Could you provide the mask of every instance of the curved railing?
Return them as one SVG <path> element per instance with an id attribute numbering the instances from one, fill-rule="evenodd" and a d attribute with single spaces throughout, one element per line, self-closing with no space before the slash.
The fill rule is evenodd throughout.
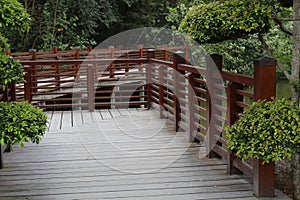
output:
<path id="1" fill-rule="evenodd" d="M 191 142 L 196 140 L 206 144 L 208 157 L 216 157 L 224 159 L 228 165 L 228 174 L 243 173 L 253 178 L 255 193 L 259 196 L 274 196 L 274 184 L 269 184 L 274 182 L 274 164 L 265 165 L 259 160 L 251 159 L 247 161 L 243 161 L 237 158 L 234 152 L 229 151 L 224 125 L 233 125 L 244 109 L 248 107 L 250 102 L 262 99 L 269 100 L 276 95 L 276 60 L 269 58 L 262 58 L 254 61 L 254 76 L 249 76 L 222 71 L 222 57 L 218 55 L 212 55 L 206 58 L 203 67 L 198 67 L 190 65 L 184 52 L 171 53 L 165 49 L 147 50 L 114 52 L 113 57 L 110 50 L 110 57 L 101 57 L 97 54 L 82 56 L 86 59 L 44 59 L 36 60 L 27 58 L 19 61 L 24 65 L 25 73 L 25 81 L 11 86 L 9 92 L 2 94 L 2 100 L 8 100 L 8 96 L 12 96 L 12 100 L 22 101 L 26 100 L 45 109 L 59 109 L 86 108 L 92 111 L 96 108 L 133 107 L 153 107 L 158 109 L 162 118 L 167 118 L 173 122 L 175 131 L 182 131 L 188 133 Z M 68 54 L 64 51 L 60 56 Z M 24 55 L 18 55 L 19 60 Z M 50 57 L 48 52 L 45 57 Z"/>

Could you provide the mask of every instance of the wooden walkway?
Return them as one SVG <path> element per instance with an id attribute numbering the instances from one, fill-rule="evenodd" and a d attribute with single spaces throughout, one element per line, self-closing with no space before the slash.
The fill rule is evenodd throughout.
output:
<path id="1" fill-rule="evenodd" d="M 47 113 L 50 120 L 49 129 L 42 143 L 38 145 L 27 144 L 25 148 L 15 147 L 13 152 L 5 154 L 5 168 L 0 171 L 0 200 L 21 199 L 33 200 L 72 199 L 116 199 L 129 200 L 162 199 L 166 200 L 207 199 L 227 199 L 254 200 L 251 181 L 243 176 L 234 175 L 230 176 L 226 175 L 226 165 L 222 160 L 206 159 L 205 154 L 199 144 L 189 144 L 184 133 L 175 133 L 169 121 L 159 119 L 155 110 L 148 111 L 141 109 L 114 109 L 91 112 L 81 111 L 56 111 Z"/>

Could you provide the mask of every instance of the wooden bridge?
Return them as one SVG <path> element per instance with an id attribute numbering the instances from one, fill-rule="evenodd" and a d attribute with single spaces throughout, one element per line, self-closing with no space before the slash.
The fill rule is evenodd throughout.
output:
<path id="1" fill-rule="evenodd" d="M 275 95 L 276 61 L 268 58 L 259 59 L 254 61 L 255 68 L 254 77 L 222 71 L 222 56 L 214 55 L 206 58 L 200 66 L 194 66 L 187 62 L 189 53 L 185 48 L 182 52 L 171 53 L 174 49 L 152 49 L 129 50 L 89 51 L 60 52 L 56 51 L 45 53 L 38 59 L 38 52 L 32 52 L 28 55 L 14 54 L 24 66 L 26 73 L 24 83 L 11 84 L 2 95 L 2 100 L 26 100 L 45 109 L 50 121 L 48 131 L 43 142 L 38 146 L 30 144 L 25 148 L 15 148 L 14 152 L 4 154 L 5 168 L 0 171 L 0 199 L 218 199 L 257 199 L 253 196 L 274 196 L 274 163 L 263 165 L 261 161 L 253 159 L 246 161 L 239 160 L 233 153 L 227 149 L 226 134 L 224 124 L 233 124 L 238 118 L 243 109 L 248 106 L 247 102 L 270 98 Z M 289 199 L 281 194 L 276 194 L 274 199 Z"/>

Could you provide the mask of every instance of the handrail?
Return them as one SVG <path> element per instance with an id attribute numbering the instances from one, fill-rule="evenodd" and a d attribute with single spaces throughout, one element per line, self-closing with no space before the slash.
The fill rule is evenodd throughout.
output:
<path id="1" fill-rule="evenodd" d="M 31 61 L 24 60 L 19 62 L 23 65 L 35 66 L 38 65 L 58 65 L 67 64 L 72 65 L 77 64 L 113 64 L 111 63 L 118 64 L 122 64 L 126 63 L 137 64 L 145 63 L 147 59 L 143 58 L 139 58 L 133 59 L 135 58 L 132 58 L 128 59 L 89 59 L 71 60 L 29 60 Z"/>

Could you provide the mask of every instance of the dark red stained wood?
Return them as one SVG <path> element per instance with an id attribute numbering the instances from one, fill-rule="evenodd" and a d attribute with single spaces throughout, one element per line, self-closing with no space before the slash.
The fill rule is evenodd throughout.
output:
<path id="1" fill-rule="evenodd" d="M 196 94 L 194 89 L 196 86 L 195 80 L 196 76 L 195 74 L 192 74 L 188 76 L 189 85 L 188 88 L 188 96 L 189 118 L 189 141 L 192 142 L 194 141 L 195 133 L 197 130 L 195 126 L 196 119 L 194 114 L 195 112 L 195 104 L 197 103 Z"/>
<path id="2" fill-rule="evenodd" d="M 87 78 L 88 92 L 88 100 L 89 110 L 90 112 L 94 111 L 95 107 L 95 101 L 94 103 L 95 99 L 94 101 L 95 96 L 94 89 L 95 91 L 94 86 L 94 70 L 92 66 L 89 66 L 87 69 L 87 74 L 88 74 Z"/>
<path id="3" fill-rule="evenodd" d="M 31 102 L 31 86 L 32 88 L 31 81 L 31 68 L 29 67 L 24 67 L 24 71 L 25 73 L 24 77 L 25 81 L 24 86 L 24 92 L 25 100 L 27 100 L 30 104 Z"/>
<path id="4" fill-rule="evenodd" d="M 223 80 L 225 80 L 238 83 L 243 84 L 250 86 L 254 86 L 254 78 L 255 77 L 241 74 L 239 74 L 228 72 L 223 72 L 219 73 L 221 74 Z"/>
<path id="5" fill-rule="evenodd" d="M 255 79 L 254 88 L 254 100 L 270 100 L 276 96 L 276 68 L 277 60 L 270 58 L 264 57 L 254 61 L 254 81 Z M 254 160 L 253 165 L 253 174 L 254 192 L 256 196 L 274 196 L 274 181 L 275 183 L 274 168 L 275 166 L 273 162 L 263 165 L 261 160 Z"/>
<path id="6" fill-rule="evenodd" d="M 240 90 L 243 89 L 243 85 L 239 84 L 240 83 L 230 82 L 227 88 L 227 115 L 228 119 L 227 121 L 229 126 L 234 124 L 236 122 L 237 118 L 236 114 L 239 113 L 241 113 L 243 109 L 242 108 L 237 106 L 235 102 L 238 101 L 243 101 L 243 96 L 236 94 L 236 90 Z M 235 153 L 231 151 L 228 151 L 227 164 L 227 173 L 229 174 L 233 174 L 240 173 L 240 171 L 235 167 L 234 167 L 233 163 L 236 158 Z"/>
<path id="7" fill-rule="evenodd" d="M 275 166 L 274 162 L 266 163 L 264 165 L 262 160 L 253 159 L 253 180 L 254 190 L 254 194 L 259 197 L 273 197 L 274 195 L 274 188 L 275 170 Z"/>
<path id="8" fill-rule="evenodd" d="M 115 68 L 115 64 L 112 62 L 110 66 L 110 77 L 113 78 L 114 78 Z M 114 46 L 110 46 L 109 48 L 110 52 L 110 59 L 114 59 L 115 57 L 114 50 Z"/>
<path id="9" fill-rule="evenodd" d="M 164 90 L 165 88 L 163 84 L 163 74 L 164 66 L 160 66 L 158 70 L 159 82 L 159 108 L 160 118 L 163 118 L 163 113 L 162 115 L 164 108 L 163 106 L 165 102 L 164 99 Z"/>
<path id="10" fill-rule="evenodd" d="M 151 78 L 152 70 L 152 64 L 147 64 L 146 67 L 146 73 L 147 89 L 147 108 L 150 109 L 151 105 L 151 98 L 152 100 L 151 96 L 152 84 Z M 150 48 L 147 52 L 147 57 L 148 63 L 151 58 L 155 58 L 155 50 L 151 49 Z"/>
<path id="11" fill-rule="evenodd" d="M 174 72 L 173 70 L 174 91 L 175 95 L 174 96 L 174 128 L 176 132 L 179 130 L 180 113 L 181 113 L 180 106 L 180 101 L 179 103 L 180 95 L 179 93 L 180 87 L 179 83 L 180 79 L 180 74 L 185 73 L 178 69 L 178 65 L 180 64 L 184 64 L 186 62 L 184 52 L 180 51 L 173 53 L 173 66 Z"/>
<path id="12" fill-rule="evenodd" d="M 260 99 L 271 100 L 271 98 L 276 96 L 276 66 L 277 62 L 275 59 L 263 57 L 254 61 L 254 77 L 255 81 L 254 88 L 254 98 L 256 101 Z"/>
<path id="13" fill-rule="evenodd" d="M 125 59 L 117 58 L 119 59 L 97 59 L 71 60 L 34 60 L 36 61 L 29 60 L 31 61 L 26 60 L 22 60 L 19 62 L 23 65 L 52 65 L 57 64 L 61 65 L 68 64 L 76 64 L 80 65 L 84 63 L 85 64 L 104 64 L 102 65 L 114 63 L 115 64 L 120 64 L 124 63 L 135 64 L 145 63 L 147 60 L 146 58 L 140 59 L 139 58 Z"/>

